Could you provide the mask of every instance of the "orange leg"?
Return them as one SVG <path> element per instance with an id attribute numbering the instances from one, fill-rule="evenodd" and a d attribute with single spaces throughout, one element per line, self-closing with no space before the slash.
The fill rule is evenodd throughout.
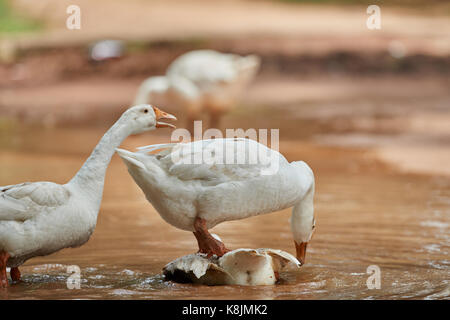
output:
<path id="1" fill-rule="evenodd" d="M 206 253 L 209 258 L 213 255 L 217 255 L 219 257 L 223 256 L 225 253 L 229 251 L 222 242 L 214 238 L 208 231 L 206 227 L 206 220 L 200 218 L 196 218 L 194 222 L 194 230 L 195 228 L 194 236 L 196 237 L 198 244 L 200 253 Z"/>
<path id="2" fill-rule="evenodd" d="M 21 274 L 18 267 L 13 267 L 12 269 L 11 267 L 10 273 L 12 280 L 16 282 L 21 280 Z"/>
<path id="3" fill-rule="evenodd" d="M 7 265 L 7 262 L 10 256 L 7 252 L 3 251 L 0 251 L 0 288 L 4 288 L 8 287 L 8 281 L 6 269 Z"/>

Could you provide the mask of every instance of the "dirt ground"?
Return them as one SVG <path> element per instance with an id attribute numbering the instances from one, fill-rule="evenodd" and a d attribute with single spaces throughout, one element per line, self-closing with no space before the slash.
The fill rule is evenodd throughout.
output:
<path id="1" fill-rule="evenodd" d="M 423 52 L 446 55 L 450 52 L 448 8 L 447 4 L 425 6 L 421 8 L 397 8 L 381 4 L 382 16 L 382 26 L 380 30 L 368 30 L 366 26 L 367 6 L 294 5 L 280 1 L 216 0 L 209 1 L 195 0 L 130 0 L 125 2 L 118 0 L 43 0 L 39 1 L 13 0 L 14 7 L 24 13 L 43 21 L 46 27 L 44 32 L 33 36 L 13 37 L 14 46 L 21 48 L 74 45 L 104 38 L 116 38 L 131 41 L 191 40 L 195 41 L 214 38 L 244 39 L 255 46 L 269 50 L 279 50 L 280 46 L 275 40 L 281 38 L 283 50 L 297 52 L 321 52 L 335 48 L 372 49 L 385 48 L 391 40 L 401 40 L 408 52 Z M 72 4 L 79 5 L 81 9 L 81 30 L 68 30 L 65 23 L 68 16 L 65 9 Z M 258 41 L 260 37 L 269 37 L 275 39 L 274 43 Z"/>

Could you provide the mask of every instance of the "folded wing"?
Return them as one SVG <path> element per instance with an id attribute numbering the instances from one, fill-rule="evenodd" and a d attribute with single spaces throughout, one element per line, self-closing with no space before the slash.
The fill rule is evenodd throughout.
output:
<path id="1" fill-rule="evenodd" d="M 142 152 L 147 152 L 154 151 L 158 149 L 163 149 L 154 156 L 159 160 L 160 167 L 164 169 L 168 175 L 176 177 L 181 180 L 186 181 L 198 181 L 208 185 L 215 185 L 226 182 L 239 181 L 255 178 L 270 173 L 271 168 L 276 168 L 283 163 L 287 163 L 286 159 L 279 153 L 251 139 L 237 138 L 219 139 L 202 140 L 189 143 L 182 143 L 155 145 L 140 148 Z"/>
<path id="2" fill-rule="evenodd" d="M 32 183 L 28 182 L 22 184 L 0 187 L 0 221 L 24 221 L 32 218 L 47 209 L 55 208 L 63 205 L 67 203 L 70 197 L 70 193 L 65 186 L 49 182 L 38 182 Z"/>

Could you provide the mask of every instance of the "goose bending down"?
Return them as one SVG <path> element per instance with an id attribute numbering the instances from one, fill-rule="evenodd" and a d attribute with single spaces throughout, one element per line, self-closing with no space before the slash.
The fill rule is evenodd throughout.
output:
<path id="1" fill-rule="evenodd" d="M 173 105 L 184 110 L 188 119 L 188 129 L 193 133 L 193 121 L 199 118 L 201 111 L 210 113 L 210 128 L 218 128 L 221 116 L 235 105 L 236 100 L 255 76 L 260 66 L 260 58 L 255 55 L 242 56 L 234 54 L 226 54 L 211 50 L 195 50 L 184 54 L 173 61 L 169 66 L 165 76 L 150 77 L 141 84 L 135 99 L 136 104 L 149 102 L 158 105 L 162 98 L 162 105 Z"/>
<path id="2" fill-rule="evenodd" d="M 314 231 L 314 211 L 313 207 L 314 185 L 314 175 L 309 166 L 303 161 L 288 162 L 283 155 L 253 140 L 238 138 L 233 139 L 222 139 L 202 140 L 189 143 L 178 143 L 147 146 L 135 153 L 120 149 L 116 150 L 127 166 L 129 173 L 164 220 L 177 228 L 193 232 L 197 240 L 200 252 L 212 255 L 222 256 L 229 251 L 222 242 L 211 235 L 207 230 L 222 222 L 241 219 L 292 207 L 291 226 L 295 242 L 297 258 L 303 264 L 305 260 L 306 247 Z M 148 152 L 163 149 L 154 155 Z"/>
<path id="3" fill-rule="evenodd" d="M 20 280 L 20 272 L 18 267 L 30 258 L 47 255 L 68 247 L 77 247 L 87 242 L 95 228 L 102 197 L 105 175 L 107 167 L 115 150 L 127 136 L 162 127 L 173 126 L 156 120 L 163 118 L 175 119 L 175 117 L 149 105 L 139 105 L 131 108 L 124 112 L 117 122 L 107 131 L 77 174 L 67 183 L 62 185 L 50 182 L 28 182 L 20 184 L 0 187 L 0 287 L 8 287 L 6 268 L 11 267 L 10 274 L 14 281 Z"/>

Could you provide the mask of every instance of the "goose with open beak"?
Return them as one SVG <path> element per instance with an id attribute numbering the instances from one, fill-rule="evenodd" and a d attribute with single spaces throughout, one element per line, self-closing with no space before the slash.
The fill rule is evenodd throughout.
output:
<path id="1" fill-rule="evenodd" d="M 176 128 L 176 126 L 172 124 L 159 121 L 157 120 L 164 119 L 177 120 L 177 118 L 173 115 L 165 112 L 154 106 L 153 107 L 153 108 L 157 122 L 156 120 L 156 128 L 163 128 L 165 127 Z"/>
<path id="2" fill-rule="evenodd" d="M 8 287 L 7 267 L 11 268 L 10 274 L 13 281 L 19 281 L 21 277 L 19 267 L 30 258 L 49 255 L 62 249 L 72 247 L 78 247 L 88 241 L 95 228 L 102 198 L 106 171 L 116 148 L 130 135 L 142 133 L 160 127 L 172 126 L 158 121 L 158 119 L 175 119 L 175 117 L 151 105 L 143 104 L 132 107 L 125 111 L 113 126 L 106 132 L 81 168 L 69 182 L 62 184 L 44 181 L 40 182 L 26 182 L 14 185 L 0 186 L 0 288 Z"/>

